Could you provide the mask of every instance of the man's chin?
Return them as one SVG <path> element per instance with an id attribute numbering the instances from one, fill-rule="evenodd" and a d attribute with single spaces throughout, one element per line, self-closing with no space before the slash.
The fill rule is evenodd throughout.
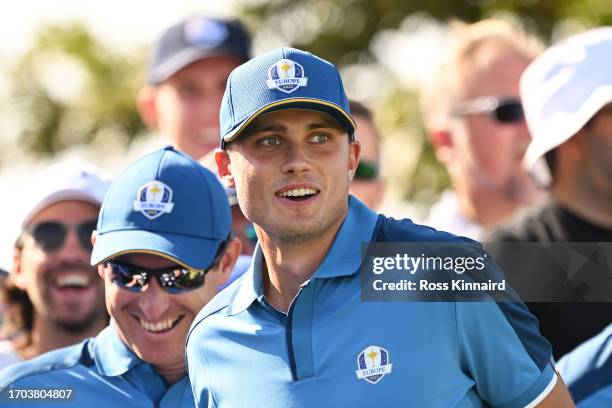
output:
<path id="1" fill-rule="evenodd" d="M 98 324 L 101 317 L 100 314 L 103 312 L 93 311 L 83 315 L 82 308 L 75 317 L 75 313 L 63 313 L 62 316 L 56 316 L 52 319 L 56 326 L 69 333 L 76 334 L 84 333 L 90 330 L 94 325 Z"/>

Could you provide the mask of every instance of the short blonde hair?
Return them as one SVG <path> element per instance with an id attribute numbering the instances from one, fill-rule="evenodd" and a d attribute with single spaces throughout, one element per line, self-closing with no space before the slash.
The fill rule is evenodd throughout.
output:
<path id="1" fill-rule="evenodd" d="M 470 74 L 476 72 L 474 68 L 486 58 L 492 59 L 503 53 L 512 53 L 531 61 L 543 50 L 543 44 L 538 38 L 527 33 L 516 25 L 505 20 L 489 19 L 470 24 L 457 21 L 449 23 L 452 41 L 450 51 L 437 71 L 432 83 L 423 89 L 421 93 L 421 107 L 425 123 L 427 128 L 444 128 L 449 118 L 452 107 L 462 96 L 464 85 Z"/>

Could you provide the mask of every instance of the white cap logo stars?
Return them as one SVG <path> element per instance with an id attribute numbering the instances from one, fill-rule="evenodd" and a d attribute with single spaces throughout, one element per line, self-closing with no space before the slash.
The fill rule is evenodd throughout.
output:
<path id="1" fill-rule="evenodd" d="M 140 188 L 137 193 L 136 201 L 134 201 L 134 210 L 140 212 L 146 217 L 152 220 L 160 216 L 165 213 L 171 213 L 174 206 L 172 199 L 173 192 L 167 185 L 160 181 L 155 180 L 147 183 Z"/>
<path id="2" fill-rule="evenodd" d="M 308 78 L 305 75 L 304 69 L 300 64 L 288 59 L 283 59 L 271 66 L 268 70 L 268 75 L 269 79 L 265 82 L 269 89 L 275 89 L 288 94 L 293 92 L 300 87 L 307 87 Z"/>

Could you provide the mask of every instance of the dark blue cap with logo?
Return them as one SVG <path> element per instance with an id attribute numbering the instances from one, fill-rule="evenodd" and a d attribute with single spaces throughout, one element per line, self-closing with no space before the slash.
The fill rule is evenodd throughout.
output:
<path id="1" fill-rule="evenodd" d="M 250 37 L 243 25 L 235 20 L 227 20 L 198 16 L 193 16 L 167 29 L 157 43 L 150 66 L 148 76 L 149 84 L 156 85 L 164 81 L 189 64 L 205 58 L 220 56 L 229 56 L 237 58 L 239 62 L 247 61 L 250 56 Z"/>
<path id="2" fill-rule="evenodd" d="M 92 266 L 101 263 L 113 257 L 128 253 L 150 253 L 167 258 L 179 264 L 195 269 L 206 269 L 211 265 L 220 246 L 229 236 L 231 229 L 231 214 L 226 193 L 214 174 L 186 155 L 169 146 L 145 156 L 130 165 L 112 184 L 101 207 L 97 228 L 97 237 L 91 257 Z"/>
<path id="3" fill-rule="evenodd" d="M 355 123 L 350 114 L 349 104 L 340 75 L 334 65 L 310 53 L 292 48 L 279 48 L 258 56 L 243 64 L 232 71 L 228 80 L 220 111 L 221 147 L 225 148 L 227 142 L 234 140 L 247 125 L 261 114 L 273 111 L 292 108 L 322 111 L 332 116 L 345 128 L 350 136 L 354 137 Z"/>

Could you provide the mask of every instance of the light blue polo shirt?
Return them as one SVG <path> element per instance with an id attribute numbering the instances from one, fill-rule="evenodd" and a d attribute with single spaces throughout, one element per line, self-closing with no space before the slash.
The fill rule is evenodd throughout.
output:
<path id="1" fill-rule="evenodd" d="M 169 387 L 151 365 L 140 360 L 117 336 L 115 328 L 112 323 L 96 336 L 76 345 L 49 352 L 30 360 L 6 368 L 0 372 L 0 389 L 5 387 L 0 396 L 0 407 L 31 407 L 52 406 L 81 407 L 120 407 L 125 408 L 194 406 L 193 396 L 187 377 Z M 9 392 L 12 388 L 14 397 L 18 390 L 38 390 L 43 389 L 72 390 L 72 400 L 50 399 L 43 401 L 37 401 L 30 399 L 11 399 Z"/>
<path id="2" fill-rule="evenodd" d="M 456 236 L 413 224 L 410 220 L 397 221 L 377 215 L 352 196 L 349 201 L 349 211 L 327 255 L 311 279 L 303 284 L 286 315 L 270 307 L 263 293 L 261 248 L 257 247 L 253 265 L 244 276 L 210 302 L 194 321 L 187 342 L 188 369 L 197 404 L 201 407 L 360 407 L 364 406 L 465 407 L 525 407 L 544 398 L 555 384 L 556 376 L 550 363 L 550 345 L 537 333 L 537 322 L 522 304 L 470 303 L 428 302 L 362 303 L 359 272 L 362 242 L 394 240 L 399 236 L 405 241 L 454 241 Z"/>
<path id="3" fill-rule="evenodd" d="M 612 407 L 612 323 L 598 335 L 587 341 L 559 360 L 558 369 L 578 407 L 582 408 L 589 407 Z"/>

